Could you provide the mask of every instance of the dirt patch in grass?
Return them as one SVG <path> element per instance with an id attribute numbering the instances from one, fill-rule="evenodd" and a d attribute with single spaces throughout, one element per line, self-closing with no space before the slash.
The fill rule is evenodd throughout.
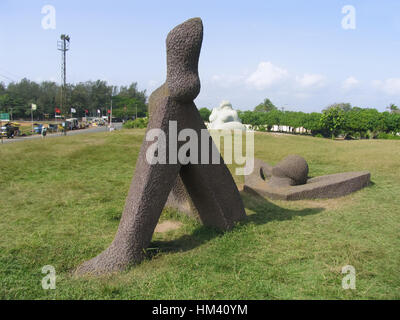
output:
<path id="1" fill-rule="evenodd" d="M 183 224 L 181 222 L 173 221 L 165 221 L 161 223 L 159 223 L 156 227 L 155 232 L 158 233 L 165 233 L 170 231 L 179 229 Z"/>

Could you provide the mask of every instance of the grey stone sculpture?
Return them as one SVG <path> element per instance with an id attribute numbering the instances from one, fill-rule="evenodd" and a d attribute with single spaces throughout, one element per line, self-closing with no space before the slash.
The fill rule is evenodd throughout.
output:
<path id="1" fill-rule="evenodd" d="M 273 167 L 258 159 L 254 159 L 254 168 L 253 173 L 245 177 L 244 191 L 254 193 L 271 199 L 284 200 L 295 200 L 325 198 L 334 198 L 346 195 L 366 187 L 370 181 L 370 173 L 365 171 L 361 172 L 351 172 L 328 175 L 308 179 L 308 165 L 305 159 L 297 155 L 290 155 Z"/>
<path id="2" fill-rule="evenodd" d="M 201 221 L 199 214 L 187 190 L 186 189 L 180 176 L 178 176 L 176 181 L 170 193 L 165 206 L 167 208 L 171 208 L 183 213 L 197 220 Z"/>
<path id="3" fill-rule="evenodd" d="M 145 251 L 149 244 L 163 208 L 173 186 L 179 177 L 193 204 L 196 208 L 200 219 L 204 224 L 226 230 L 230 229 L 238 221 L 246 217 L 244 208 L 239 192 L 229 171 L 221 158 L 220 164 L 189 164 L 185 165 L 169 163 L 169 147 L 167 142 L 167 164 L 149 164 L 146 158 L 146 152 L 152 143 L 145 140 L 141 148 L 134 175 L 116 236 L 113 242 L 103 253 L 79 266 L 76 271 L 77 274 L 101 274 L 125 269 L 129 265 L 141 262 L 145 256 Z M 200 91 L 200 82 L 198 74 L 198 62 L 203 36 L 203 28 L 201 19 L 193 18 L 176 27 L 169 33 L 166 41 L 167 53 L 167 78 L 165 84 L 155 91 L 150 98 L 150 109 L 151 115 L 147 131 L 154 128 L 161 129 L 166 135 L 169 142 L 169 121 L 177 121 L 178 131 L 187 128 L 192 128 L 201 137 L 200 130 L 206 128 L 193 101 Z M 209 135 L 208 142 L 211 148 L 215 146 Z M 183 143 L 179 141 L 178 150 Z"/>

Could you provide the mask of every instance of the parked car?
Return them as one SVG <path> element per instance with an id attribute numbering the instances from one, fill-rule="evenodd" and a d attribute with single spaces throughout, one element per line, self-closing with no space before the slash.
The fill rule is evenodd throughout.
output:
<path id="1" fill-rule="evenodd" d="M 58 128 L 58 125 L 56 124 L 49 124 L 47 131 L 50 133 L 57 132 Z"/>
<path id="2" fill-rule="evenodd" d="M 42 132 L 43 124 L 41 124 L 35 123 L 34 126 L 33 131 L 34 129 L 34 133 L 41 134 Z"/>
<path id="3" fill-rule="evenodd" d="M 14 138 L 14 137 L 19 135 L 19 126 L 10 122 L 1 127 L 0 132 L 0 137 Z"/>
<path id="4" fill-rule="evenodd" d="M 66 122 L 68 130 L 75 130 L 79 129 L 79 122 L 77 118 L 69 118 L 71 119 L 66 119 Z"/>

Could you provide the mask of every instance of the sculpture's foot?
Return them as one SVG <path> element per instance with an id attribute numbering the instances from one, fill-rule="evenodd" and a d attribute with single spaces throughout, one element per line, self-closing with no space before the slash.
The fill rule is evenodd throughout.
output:
<path id="1" fill-rule="evenodd" d="M 140 263 L 145 257 L 144 251 L 139 253 L 135 253 L 131 250 L 122 250 L 113 244 L 110 247 L 94 258 L 85 262 L 78 267 L 75 271 L 75 275 L 97 275 L 108 274 L 114 272 L 122 271 L 128 268 L 129 266 Z"/>

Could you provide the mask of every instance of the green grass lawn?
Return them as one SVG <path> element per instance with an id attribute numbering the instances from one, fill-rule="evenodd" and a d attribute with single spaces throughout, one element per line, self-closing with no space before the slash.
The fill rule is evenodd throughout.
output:
<path id="1" fill-rule="evenodd" d="M 317 138 L 287 135 L 255 134 L 256 156 L 273 165 L 289 154 L 300 154 L 308 160 L 311 176 L 342 172 L 367 170 L 371 172 L 373 182 L 370 187 L 340 199 L 289 202 L 271 201 L 242 194 L 248 216 L 247 220 L 225 234 L 202 226 L 196 222 L 173 211 L 165 211 L 161 219 L 179 221 L 184 225 L 177 230 L 155 234 L 149 250 L 152 257 L 127 271 L 109 276 L 77 278 L 71 275 L 74 268 L 84 261 L 95 256 L 110 244 L 117 229 L 145 130 L 124 130 L 119 132 L 90 134 L 0 145 L 0 299 L 373 299 L 400 299 L 400 141 L 335 141 Z M 42 267 L 46 265 L 53 265 L 57 272 L 57 289 L 44 291 L 41 287 Z M 346 264 L 356 268 L 356 290 L 343 290 L 341 284 L 344 276 L 341 271 Z M 243 177 L 234 177 L 238 184 L 243 183 Z"/>

